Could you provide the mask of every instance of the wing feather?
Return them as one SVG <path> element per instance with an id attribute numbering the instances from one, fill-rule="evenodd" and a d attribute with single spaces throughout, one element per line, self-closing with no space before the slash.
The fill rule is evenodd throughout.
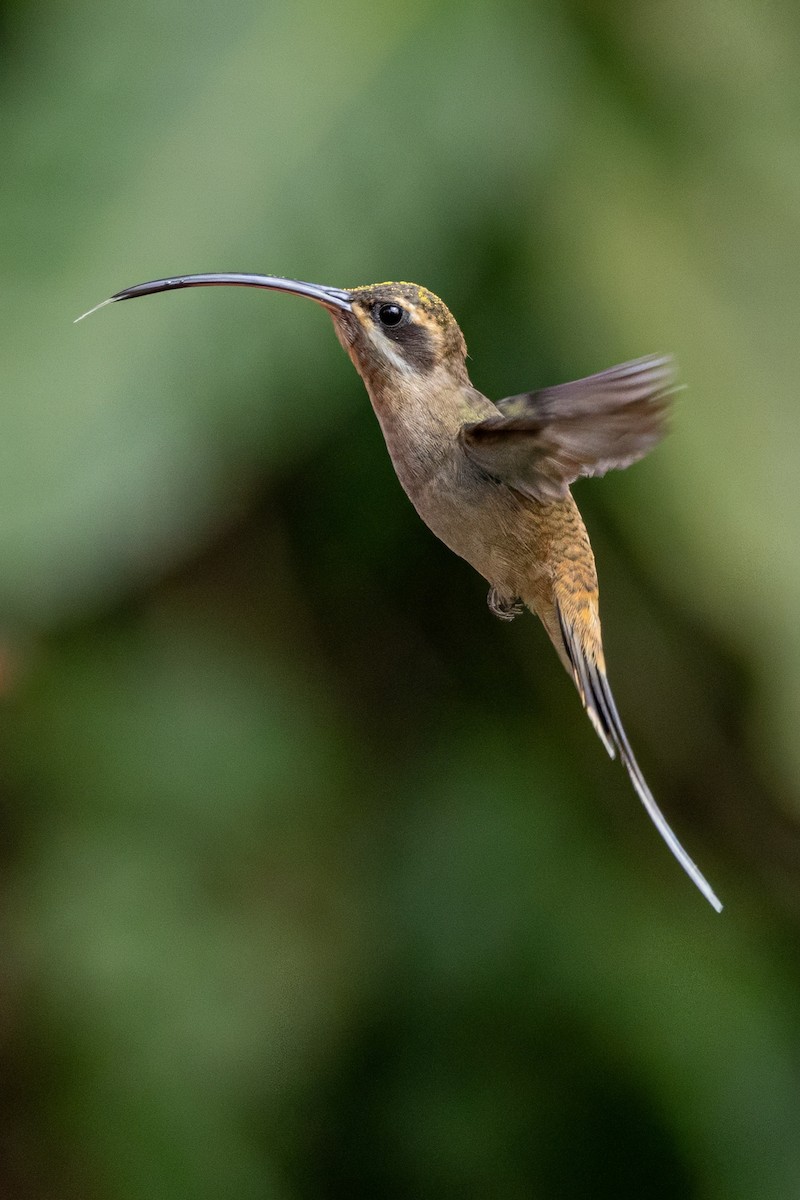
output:
<path id="1" fill-rule="evenodd" d="M 510 397 L 497 402 L 498 415 L 462 427 L 460 436 L 466 452 L 483 470 L 532 498 L 545 503 L 564 498 L 570 484 L 580 476 L 601 475 L 611 469 L 623 469 L 646 455 L 665 435 L 668 409 L 676 389 L 673 361 L 669 356 L 653 356 L 629 362 L 574 382 Z"/>

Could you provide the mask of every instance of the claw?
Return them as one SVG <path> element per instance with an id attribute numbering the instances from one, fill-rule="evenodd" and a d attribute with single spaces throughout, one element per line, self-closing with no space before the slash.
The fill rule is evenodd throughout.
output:
<path id="1" fill-rule="evenodd" d="M 501 620 L 510 621 L 522 613 L 523 605 L 519 598 L 509 598 L 501 594 L 496 587 L 492 587 L 488 594 L 487 601 L 490 611 Z"/>

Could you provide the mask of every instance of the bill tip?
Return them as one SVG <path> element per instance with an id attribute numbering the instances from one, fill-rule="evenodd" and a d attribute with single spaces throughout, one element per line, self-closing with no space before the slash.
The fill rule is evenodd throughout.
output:
<path id="1" fill-rule="evenodd" d="M 77 323 L 96 312 L 100 309 L 114 302 L 117 297 L 109 297 L 74 319 L 73 323 Z"/>

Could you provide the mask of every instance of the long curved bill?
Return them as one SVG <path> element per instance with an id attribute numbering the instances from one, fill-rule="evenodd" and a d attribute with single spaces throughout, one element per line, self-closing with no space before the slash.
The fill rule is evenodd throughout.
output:
<path id="1" fill-rule="evenodd" d="M 348 291 L 300 281 L 265 275 L 234 273 L 212 273 L 189 275 L 162 279 L 138 284 L 120 291 L 89 310 L 76 319 L 76 323 L 109 304 L 161 292 L 201 286 L 235 286 L 252 287 L 278 291 L 308 297 L 332 311 L 351 311 L 351 295 Z"/>

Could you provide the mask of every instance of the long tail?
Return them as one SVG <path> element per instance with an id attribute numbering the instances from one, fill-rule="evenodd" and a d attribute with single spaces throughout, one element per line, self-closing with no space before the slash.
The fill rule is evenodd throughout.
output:
<path id="1" fill-rule="evenodd" d="M 589 717 L 612 758 L 618 753 L 627 770 L 634 788 L 652 821 L 677 860 L 698 888 L 718 913 L 724 907 L 700 870 L 680 843 L 657 804 L 644 778 L 631 749 L 618 713 L 604 668 L 587 656 L 573 628 L 568 625 L 559 608 L 558 613 L 561 632 L 574 679 Z"/>

